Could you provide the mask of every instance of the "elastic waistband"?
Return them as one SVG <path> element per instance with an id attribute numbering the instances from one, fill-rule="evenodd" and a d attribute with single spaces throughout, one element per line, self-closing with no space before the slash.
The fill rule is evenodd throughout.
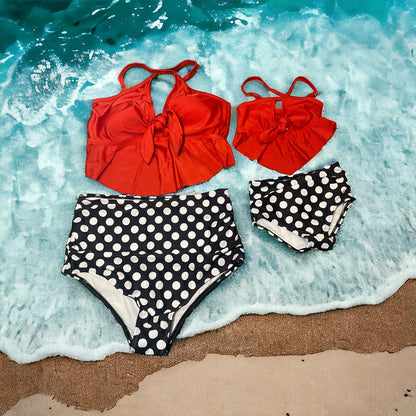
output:
<path id="1" fill-rule="evenodd" d="M 312 176 L 320 175 L 321 172 L 326 172 L 326 173 L 337 177 L 340 176 L 345 176 L 345 172 L 340 166 L 339 162 L 334 162 L 333 164 L 324 166 L 324 167 L 311 171 L 303 173 L 298 173 L 293 175 L 287 176 L 281 176 L 277 178 L 257 180 L 249 181 L 250 185 L 257 186 L 267 182 L 270 183 L 272 182 L 277 183 L 283 183 L 289 181 L 295 180 L 300 178 L 304 178 L 308 175 L 314 177 Z"/>
<path id="2" fill-rule="evenodd" d="M 79 195 L 78 201 L 85 200 L 115 200 L 119 202 L 122 201 L 138 202 L 181 201 L 185 201 L 191 199 L 200 200 L 204 200 L 222 196 L 230 200 L 228 188 L 220 188 L 201 193 L 187 193 L 161 195 L 155 196 L 141 196 L 125 194 L 100 194 L 88 193 Z"/>

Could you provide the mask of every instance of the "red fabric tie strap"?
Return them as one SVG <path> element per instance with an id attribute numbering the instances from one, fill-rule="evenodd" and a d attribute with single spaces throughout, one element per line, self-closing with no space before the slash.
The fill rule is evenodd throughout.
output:
<path id="1" fill-rule="evenodd" d="M 141 151 L 144 161 L 148 164 L 150 163 L 155 152 L 154 137 L 156 132 L 162 130 L 166 127 L 168 127 L 170 139 L 170 143 L 176 155 L 179 155 L 181 151 L 183 143 L 183 129 L 177 114 L 172 111 L 168 111 L 167 115 L 163 114 L 157 115 L 149 124 L 144 134 L 141 146 Z"/>
<path id="2" fill-rule="evenodd" d="M 280 135 L 285 133 L 289 130 L 289 126 L 292 126 L 294 128 L 301 128 L 307 124 L 310 120 L 310 115 L 294 115 L 292 116 L 281 116 L 277 123 L 270 128 L 264 131 L 260 135 L 260 141 L 263 143 L 270 143 Z"/>

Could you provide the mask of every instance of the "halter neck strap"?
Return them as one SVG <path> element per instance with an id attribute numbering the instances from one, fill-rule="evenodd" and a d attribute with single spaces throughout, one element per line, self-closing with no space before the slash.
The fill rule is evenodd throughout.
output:
<path id="1" fill-rule="evenodd" d="M 268 86 L 263 80 L 263 79 L 257 76 L 253 76 L 246 79 L 241 86 L 241 89 L 246 96 L 251 96 L 257 99 L 263 98 L 262 96 L 254 92 L 247 92 L 244 88 L 247 83 L 253 81 L 257 81 L 261 83 L 268 91 L 272 92 L 277 95 L 280 96 L 285 95 L 280 92 Z"/>
<path id="2" fill-rule="evenodd" d="M 125 66 L 120 73 L 118 77 L 122 89 L 126 89 L 124 78 L 126 72 L 132 68 L 141 68 L 153 74 L 170 74 L 173 72 L 178 72 L 185 67 L 192 66 L 189 72 L 182 77 L 184 81 L 191 79 L 195 74 L 200 66 L 196 61 L 190 60 L 184 60 L 175 66 L 170 68 L 164 69 L 153 69 L 142 63 L 132 63 Z"/>
<path id="3" fill-rule="evenodd" d="M 298 76 L 293 82 L 291 86 L 286 94 L 290 96 L 297 82 L 302 82 L 308 85 L 312 90 L 312 92 L 305 96 L 310 97 L 316 97 L 318 94 L 318 92 L 314 85 L 305 77 L 303 76 Z"/>
<path id="4" fill-rule="evenodd" d="M 294 80 L 286 94 L 281 93 L 281 92 L 270 87 L 263 81 L 263 79 L 257 76 L 253 76 L 246 79 L 241 86 L 242 91 L 246 96 L 250 96 L 259 99 L 263 98 L 262 96 L 254 92 L 247 92 L 244 87 L 249 82 L 253 81 L 257 81 L 261 83 L 267 90 L 275 94 L 280 97 L 287 95 L 291 95 L 292 92 L 297 82 L 301 82 L 305 83 L 310 86 L 313 91 L 306 96 L 309 97 L 316 97 L 318 94 L 318 92 L 314 85 L 305 77 L 301 76 L 298 77 Z"/>

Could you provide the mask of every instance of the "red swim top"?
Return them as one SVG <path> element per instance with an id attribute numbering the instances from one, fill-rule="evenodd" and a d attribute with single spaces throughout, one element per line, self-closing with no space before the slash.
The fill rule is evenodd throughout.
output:
<path id="1" fill-rule="evenodd" d="M 122 193 L 140 195 L 157 195 L 174 192 L 185 186 L 189 186 L 208 180 L 222 169 L 235 164 L 231 147 L 226 139 L 229 131 L 230 113 L 230 104 L 220 97 L 190 88 L 186 83 L 196 72 L 199 66 L 195 61 L 187 60 L 172 68 L 164 69 L 152 69 L 141 63 L 133 63 L 126 66 L 121 72 L 118 78 L 122 89 L 117 95 L 93 100 L 93 109 L 88 124 L 87 157 L 85 170 L 87 176 L 100 182 L 106 186 Z M 160 74 L 170 74 L 176 79 L 173 88 L 167 97 L 162 113 L 156 115 L 151 96 L 151 82 Z M 126 88 L 124 78 L 127 71 L 134 67 L 143 68 L 152 74 L 138 85 Z M 188 66 L 192 66 L 191 70 L 183 77 L 177 72 Z"/>
<path id="2" fill-rule="evenodd" d="M 237 150 L 252 160 L 257 159 L 259 164 L 284 174 L 292 174 L 314 157 L 332 136 L 336 129 L 336 122 L 322 117 L 323 103 L 315 98 L 319 94 L 312 83 L 305 77 L 298 77 L 294 80 L 286 95 L 271 88 L 259 77 L 254 76 L 245 80 L 241 87 L 244 94 L 255 98 L 255 100 L 240 104 L 237 108 L 237 126 L 233 144 Z M 266 89 L 277 95 L 277 97 L 262 97 L 257 93 L 245 91 L 244 86 L 251 81 L 258 81 L 264 85 Z M 291 96 L 295 84 L 300 81 L 310 86 L 313 91 L 304 97 Z"/>

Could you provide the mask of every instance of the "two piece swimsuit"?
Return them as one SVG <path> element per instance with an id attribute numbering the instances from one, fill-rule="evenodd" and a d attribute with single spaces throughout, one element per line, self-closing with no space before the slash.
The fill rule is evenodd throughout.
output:
<path id="1" fill-rule="evenodd" d="M 235 165 L 232 150 L 227 140 L 230 118 L 230 104 L 222 98 L 190 88 L 186 83 L 196 72 L 199 66 L 195 61 L 187 60 L 170 69 L 152 69 L 141 63 L 130 64 L 123 69 L 119 77 L 122 91 L 116 96 L 94 100 L 92 113 L 88 125 L 86 175 L 121 193 L 117 195 L 85 194 L 78 197 L 67 245 L 62 273 L 77 279 L 106 304 L 123 328 L 133 352 L 149 355 L 167 355 L 186 318 L 203 297 L 242 265 L 245 256 L 244 248 L 235 224 L 232 205 L 227 188 L 192 194 L 170 194 L 182 188 L 208 180 L 223 168 Z M 306 78 L 298 77 L 285 95 L 272 89 L 257 77 L 250 77 L 242 84 L 243 93 L 256 99 L 239 105 L 237 111 L 238 123 L 233 144 L 236 149 L 265 166 L 290 175 L 312 158 L 332 136 L 336 128 L 336 123 L 322 117 L 322 103 L 316 99 L 317 90 Z M 297 251 L 332 249 L 339 228 L 353 199 L 344 170 L 337 163 L 309 173 L 249 182 L 250 211 L 253 225 L 264 230 Z M 156 116 L 151 95 L 151 83 L 159 74 L 169 74 L 175 78 L 175 84 L 167 99 L 162 112 Z M 152 73 L 149 77 L 134 87 L 125 88 L 124 76 L 134 66 Z M 257 80 L 278 97 L 264 97 L 244 90 L 246 82 Z M 297 81 L 306 82 L 314 91 L 306 97 L 293 97 L 291 93 Z M 178 71 L 190 66 L 191 70 L 183 77 Z"/>

